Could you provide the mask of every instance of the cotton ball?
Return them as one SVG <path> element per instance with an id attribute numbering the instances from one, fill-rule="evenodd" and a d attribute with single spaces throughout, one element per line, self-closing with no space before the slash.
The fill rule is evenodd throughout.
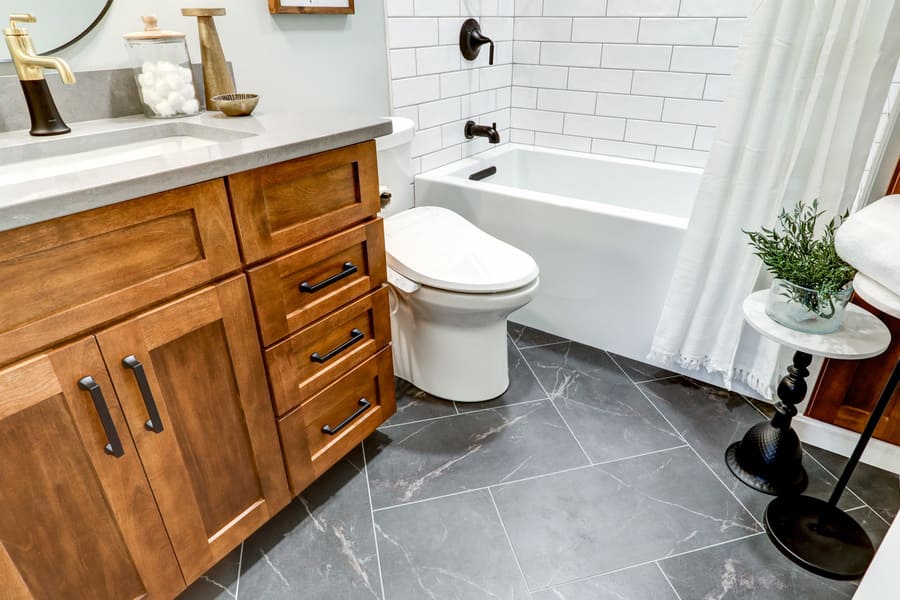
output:
<path id="1" fill-rule="evenodd" d="M 176 113 L 172 106 L 168 102 L 164 100 L 154 105 L 153 108 L 157 115 L 165 117 L 172 116 Z"/>
<path id="2" fill-rule="evenodd" d="M 149 106 L 153 107 L 158 103 L 165 99 L 159 93 L 158 95 L 154 89 L 143 89 L 142 94 L 143 102 Z"/>
<path id="3" fill-rule="evenodd" d="M 154 87 L 155 93 L 161 97 L 161 98 L 165 98 L 173 89 L 169 84 L 166 79 L 158 79 L 155 83 Z"/>
<path id="4" fill-rule="evenodd" d="M 151 61 L 145 61 L 142 66 L 142 72 L 146 74 L 148 73 L 151 74 L 156 72 L 157 66 L 155 62 Z"/>
<path id="5" fill-rule="evenodd" d="M 181 111 L 185 114 L 194 114 L 199 112 L 199 102 L 196 98 L 191 98 L 185 100 L 182 106 Z"/>
<path id="6" fill-rule="evenodd" d="M 162 74 L 168 75 L 176 72 L 178 68 L 176 64 L 166 61 L 159 61 L 157 64 L 157 70 Z"/>
<path id="7" fill-rule="evenodd" d="M 182 87 L 180 91 L 181 95 L 186 99 L 195 98 L 196 94 L 195 89 L 193 85 L 187 84 Z"/>
<path id="8" fill-rule="evenodd" d="M 145 88 L 152 87 L 155 83 L 155 76 L 153 72 L 145 72 L 140 74 L 139 74 L 137 78 L 140 85 Z"/>
<path id="9" fill-rule="evenodd" d="M 169 86 L 171 91 L 180 90 L 184 83 L 181 79 L 177 74 L 171 74 L 166 76 L 165 80 Z"/>
<path id="10" fill-rule="evenodd" d="M 189 68 L 179 66 L 177 70 L 183 82 L 189 82 L 193 80 L 193 74 L 191 69 Z"/>
<path id="11" fill-rule="evenodd" d="M 173 91 L 167 96 L 167 101 L 172 107 L 175 111 L 179 111 L 184 103 L 185 99 L 179 92 Z"/>

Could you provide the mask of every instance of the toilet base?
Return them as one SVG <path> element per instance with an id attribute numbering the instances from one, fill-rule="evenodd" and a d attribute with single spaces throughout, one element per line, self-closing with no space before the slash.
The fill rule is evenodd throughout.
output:
<path id="1" fill-rule="evenodd" d="M 536 280 L 527 286 L 503 294 L 457 294 L 423 287 L 410 295 L 392 288 L 392 310 L 391 321 L 395 375 L 436 397 L 459 402 L 478 402 L 493 399 L 503 394 L 509 386 L 507 331 L 507 316 L 531 300 L 539 284 Z"/>

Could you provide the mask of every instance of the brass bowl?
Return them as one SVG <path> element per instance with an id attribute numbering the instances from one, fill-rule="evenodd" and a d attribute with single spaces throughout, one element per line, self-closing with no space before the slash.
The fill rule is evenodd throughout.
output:
<path id="1" fill-rule="evenodd" d="M 259 98 L 258 94 L 248 93 L 231 93 L 214 96 L 212 99 L 216 107 L 227 116 L 246 116 L 251 114 L 257 105 Z"/>

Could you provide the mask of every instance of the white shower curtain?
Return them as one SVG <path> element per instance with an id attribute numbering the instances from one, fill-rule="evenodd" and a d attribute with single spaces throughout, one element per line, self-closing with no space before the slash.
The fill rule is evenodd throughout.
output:
<path id="1" fill-rule="evenodd" d="M 765 397 L 771 398 L 779 361 L 779 346 L 758 336 L 743 322 L 741 304 L 747 295 L 771 281 L 740 230 L 772 226 L 782 208 L 818 198 L 821 207 L 831 215 L 848 207 L 855 197 L 900 49 L 900 2 L 890 0 L 760 0 L 755 3 L 739 52 L 735 71 L 686 235 L 649 356 L 652 362 L 708 371 L 720 377 L 728 389 L 740 381 Z"/>

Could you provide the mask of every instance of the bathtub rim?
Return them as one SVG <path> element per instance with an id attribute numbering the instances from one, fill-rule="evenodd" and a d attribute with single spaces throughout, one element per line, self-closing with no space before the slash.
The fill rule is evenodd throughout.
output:
<path id="1" fill-rule="evenodd" d="M 524 144 L 509 143 L 416 175 L 415 182 L 439 183 L 459 187 L 473 192 L 485 191 L 535 202 L 635 221 L 651 223 L 655 225 L 685 230 L 690 220 L 690 215 L 682 217 L 661 213 L 618 206 L 611 204 L 544 192 L 539 192 L 484 180 L 476 181 L 469 180 L 466 174 L 485 168 L 492 158 L 519 150 L 537 153 L 545 153 L 611 163 L 642 167 L 655 170 L 681 172 L 702 176 L 704 170 L 700 168 L 598 154 L 540 147 Z"/>

